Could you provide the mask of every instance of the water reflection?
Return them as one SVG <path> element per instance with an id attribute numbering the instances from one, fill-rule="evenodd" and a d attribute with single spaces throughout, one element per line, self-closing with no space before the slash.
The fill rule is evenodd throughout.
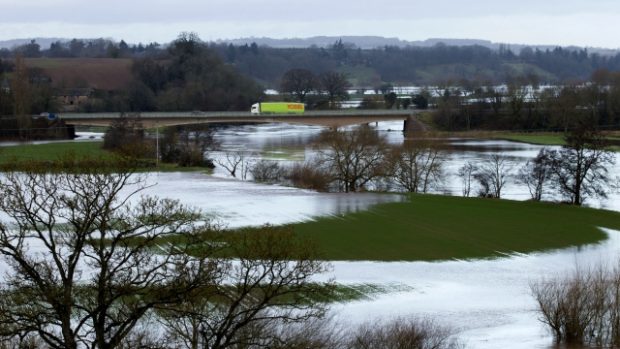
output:
<path id="1" fill-rule="evenodd" d="M 221 143 L 224 150 L 244 150 L 272 160 L 278 160 L 288 163 L 292 161 L 302 161 L 311 159 L 316 153 L 312 143 L 325 129 L 320 127 L 312 126 L 277 124 L 265 124 L 261 125 L 250 125 L 234 127 L 218 130 L 217 137 Z M 529 160 L 535 157 L 544 146 L 500 140 L 484 140 L 448 138 L 446 139 L 434 139 L 435 143 L 445 150 L 446 162 L 444 166 L 446 173 L 443 184 L 434 190 L 435 193 L 455 195 L 461 195 L 462 186 L 460 178 L 456 175 L 459 168 L 467 162 L 479 162 L 494 154 L 502 154 L 508 157 L 514 173 Z M 402 131 L 402 122 L 382 122 L 371 125 L 387 138 L 391 144 L 402 144 L 405 140 Z M 620 210 L 620 194 L 617 190 L 609 194 L 608 199 L 592 198 L 586 201 L 584 205 L 615 210 Z M 510 181 L 503 191 L 503 198 L 517 200 L 528 200 L 530 196 L 526 186 Z M 620 176 L 620 161 L 610 171 L 611 177 Z M 562 200 L 556 195 L 548 195 L 543 199 L 553 201 Z M 217 169 L 216 174 L 225 178 L 226 172 L 221 169 Z M 546 146 L 550 149 L 558 149 L 558 146 Z M 355 125 L 344 129 L 353 129 Z M 222 156 L 215 152 L 214 156 Z"/>

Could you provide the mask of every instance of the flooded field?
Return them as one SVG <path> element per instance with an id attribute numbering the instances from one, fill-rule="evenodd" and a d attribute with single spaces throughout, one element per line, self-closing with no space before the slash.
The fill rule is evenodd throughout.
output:
<path id="1" fill-rule="evenodd" d="M 356 324 L 383 317 L 426 316 L 453 327 L 468 348 L 549 348 L 553 340 L 537 319 L 536 305 L 530 294 L 530 283 L 567 274 L 576 268 L 601 263 L 613 266 L 620 257 L 620 231 L 605 230 L 609 235 L 609 239 L 598 245 L 525 255 L 513 255 L 498 259 L 465 261 L 459 260 L 439 262 L 382 263 L 378 262 L 335 262 L 333 275 L 340 283 L 371 283 L 397 285 L 405 289 L 412 287 L 413 291 L 385 294 L 371 300 L 354 302 L 336 306 L 334 312 L 344 319 L 349 319 Z"/>
<path id="2" fill-rule="evenodd" d="M 335 305 L 332 311 L 338 319 L 356 324 L 393 317 L 426 316 L 453 327 L 458 333 L 458 337 L 470 348 L 549 348 L 553 339 L 538 320 L 529 286 L 531 282 L 568 273 L 578 265 L 602 262 L 613 262 L 620 258 L 620 232 L 608 230 L 609 239 L 600 245 L 527 255 L 512 255 L 492 260 L 459 260 L 439 262 L 333 262 L 333 272 L 326 276 L 345 284 L 382 284 L 405 290 L 376 295 L 372 299 Z M 303 220 L 322 215 L 334 215 L 367 208 L 374 203 L 403 200 L 399 194 L 326 194 L 275 185 L 264 185 L 232 179 L 225 170 L 217 168 L 213 176 L 191 173 L 167 173 L 149 175 L 149 180 L 158 184 L 148 190 L 167 196 L 174 197 L 213 213 L 229 226 L 255 225 L 264 223 L 279 224 Z M 260 157 L 284 162 L 299 161 L 311 158 L 315 152 L 310 144 L 323 130 L 318 127 L 270 124 L 233 127 L 217 131 L 217 137 L 224 151 L 241 150 L 253 153 Z M 478 162 L 492 154 L 500 153 L 509 157 L 515 170 L 538 153 L 542 146 L 495 140 L 468 140 L 450 139 L 445 164 L 446 178 L 438 192 L 460 195 L 460 180 L 456 175 L 458 168 L 468 161 Z M 381 123 L 376 127 L 395 145 L 403 141 L 400 123 Z M 525 187 L 512 183 L 505 188 L 505 198 L 524 201 L 530 197 Z M 592 200 L 586 203 L 592 206 L 620 210 L 620 195 L 613 193 L 605 200 Z M 620 174 L 617 163 L 613 171 Z"/>
<path id="3" fill-rule="evenodd" d="M 491 260 L 457 260 L 437 262 L 334 262 L 332 271 L 325 277 L 344 284 L 376 284 L 397 286 L 390 289 L 401 290 L 377 295 L 367 300 L 336 304 L 332 310 L 337 319 L 355 324 L 393 317 L 426 316 L 453 327 L 458 333 L 458 337 L 470 348 L 549 348 L 553 340 L 537 319 L 534 301 L 529 292 L 529 284 L 544 277 L 554 277 L 568 273 L 576 267 L 598 262 L 615 263 L 620 257 L 620 232 L 608 230 L 609 239 L 599 245 L 526 255 L 513 255 Z M 185 204 L 198 207 L 228 227 L 296 222 L 327 215 L 336 215 L 365 209 L 378 203 L 404 200 L 402 195 L 366 193 L 354 194 L 321 193 L 276 185 L 267 185 L 233 179 L 223 168 L 216 168 L 213 175 L 197 173 L 154 173 L 146 175 L 149 194 L 179 199 Z M 257 157 L 281 161 L 287 163 L 311 158 L 317 151 L 310 145 L 323 129 L 319 127 L 268 124 L 231 127 L 220 130 L 215 134 L 223 150 L 211 156 L 221 156 L 225 151 L 242 150 L 252 153 Z M 500 153 L 509 157 L 515 170 L 538 153 L 542 146 L 495 140 L 468 140 L 455 139 L 447 141 L 445 182 L 435 192 L 461 195 L 460 179 L 456 175 L 458 168 L 468 161 L 478 162 L 490 155 Z M 380 123 L 377 127 L 394 145 L 403 142 L 402 123 Z M 620 211 L 620 195 L 615 191 L 606 200 L 588 200 L 587 205 Z M 524 201 L 530 197 L 525 187 L 512 183 L 505 188 L 505 198 Z M 610 170 L 615 175 L 620 175 L 620 163 Z M 89 133 L 85 138 L 98 137 Z"/>
<path id="4" fill-rule="evenodd" d="M 570 272 L 578 265 L 603 262 L 613 263 L 620 258 L 620 232 L 608 230 L 610 238 L 600 245 L 527 255 L 513 255 L 493 260 L 448 261 L 431 263 L 427 262 L 333 262 L 334 269 L 330 276 L 340 283 L 351 284 L 365 283 L 394 285 L 408 291 L 387 293 L 367 300 L 336 305 L 333 310 L 336 317 L 356 324 L 392 317 L 426 316 L 453 327 L 458 333 L 458 337 L 470 348 L 550 348 L 553 339 L 537 319 L 536 306 L 529 289 L 530 283 L 545 277 L 556 277 Z M 265 125 L 261 126 L 245 126 L 220 132 L 218 136 L 224 148 L 249 150 L 261 153 L 284 154 L 297 160 L 312 156 L 314 150 L 306 144 L 321 132 L 321 128 L 284 125 Z M 458 168 L 468 161 L 478 162 L 490 155 L 500 153 L 509 157 L 515 170 L 537 154 L 543 146 L 496 140 L 454 140 L 449 141 L 450 149 L 446 154 L 446 179 L 438 191 L 459 195 L 461 190 L 460 180 L 456 175 Z M 395 145 L 403 141 L 400 123 L 381 123 L 376 127 Z M 607 199 L 589 200 L 588 205 L 620 211 L 620 195 L 612 192 Z M 505 189 L 505 198 L 524 201 L 530 197 L 525 187 L 511 183 Z M 329 194 L 315 194 L 323 197 L 320 201 L 329 202 Z M 610 172 L 620 175 L 620 163 Z M 226 172 L 215 172 L 224 177 Z"/>
<path id="5" fill-rule="evenodd" d="M 324 129 L 320 127 L 310 126 L 279 124 L 266 124 L 232 127 L 217 131 L 216 138 L 221 144 L 223 151 L 243 151 L 255 154 L 262 158 L 279 161 L 285 164 L 294 161 L 310 160 L 316 151 L 311 144 Z M 434 192 L 440 194 L 461 195 L 462 186 L 457 174 L 458 169 L 467 162 L 479 163 L 494 154 L 501 154 L 509 158 L 511 165 L 511 171 L 514 173 L 529 160 L 535 157 L 544 146 L 509 141 L 497 140 L 450 139 L 442 141 L 445 147 L 444 182 Z M 402 131 L 402 122 L 381 122 L 373 126 L 392 144 L 402 144 L 404 137 Z M 620 211 L 620 193 L 616 191 L 611 193 L 607 199 L 596 198 L 586 201 L 585 205 Z M 503 191 L 503 198 L 515 200 L 528 200 L 530 196 L 526 187 L 516 184 L 513 180 L 508 183 Z M 620 161 L 616 161 L 615 165 L 610 171 L 613 177 L 620 176 Z M 214 174 L 218 177 L 229 177 L 224 169 L 217 167 Z M 556 196 L 547 196 L 546 200 L 561 200 Z M 211 155 L 216 158 L 222 156 L 222 152 L 216 152 Z M 557 149 L 560 147 L 546 146 L 550 149 Z"/>
<path id="6" fill-rule="evenodd" d="M 268 224 L 274 225 L 297 222 L 311 219 L 318 216 L 335 215 L 367 209 L 371 206 L 379 203 L 400 201 L 404 200 L 404 196 L 397 194 L 386 194 L 364 193 L 349 195 L 342 193 L 329 194 L 275 185 L 268 185 L 213 176 L 197 173 L 159 173 L 146 176 L 146 182 L 150 187 L 144 191 L 148 194 L 178 199 L 185 204 L 198 207 L 217 221 L 229 227 L 254 226 Z"/>

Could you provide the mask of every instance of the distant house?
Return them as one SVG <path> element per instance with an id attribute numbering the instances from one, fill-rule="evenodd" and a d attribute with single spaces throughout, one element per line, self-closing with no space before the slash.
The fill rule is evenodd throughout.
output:
<path id="1" fill-rule="evenodd" d="M 57 91 L 55 96 L 59 104 L 62 111 L 77 111 L 80 106 L 84 104 L 90 99 L 92 95 L 94 90 L 91 88 L 69 88 L 67 89 L 62 89 Z"/>

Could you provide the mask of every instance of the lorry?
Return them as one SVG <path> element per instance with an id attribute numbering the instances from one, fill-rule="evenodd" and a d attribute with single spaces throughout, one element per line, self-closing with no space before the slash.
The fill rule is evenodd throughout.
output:
<path id="1" fill-rule="evenodd" d="M 306 106 L 302 103 L 286 102 L 263 102 L 253 104 L 251 108 L 251 114 L 259 115 L 260 114 L 303 114 Z"/>

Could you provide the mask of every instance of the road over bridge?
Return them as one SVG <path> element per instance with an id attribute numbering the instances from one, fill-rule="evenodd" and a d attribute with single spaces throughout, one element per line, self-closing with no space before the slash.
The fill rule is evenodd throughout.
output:
<path id="1" fill-rule="evenodd" d="M 146 112 L 131 114 L 140 116 L 141 123 L 147 128 L 180 125 L 212 123 L 284 123 L 314 125 L 330 127 L 336 127 L 385 121 L 404 121 L 406 125 L 418 121 L 413 117 L 420 111 L 414 110 L 332 110 L 328 111 L 308 111 L 303 114 L 286 114 L 256 115 L 249 112 Z M 121 113 L 61 113 L 56 115 L 68 125 L 83 126 L 107 126 L 121 117 Z"/>

